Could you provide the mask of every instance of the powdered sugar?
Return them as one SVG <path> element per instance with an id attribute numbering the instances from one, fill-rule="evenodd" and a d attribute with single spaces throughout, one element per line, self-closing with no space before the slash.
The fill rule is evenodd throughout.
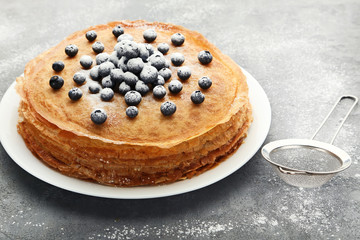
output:
<path id="1" fill-rule="evenodd" d="M 87 239 L 96 239 L 100 238 L 109 239 L 130 239 L 137 238 L 142 239 L 146 238 L 155 239 L 160 239 L 164 238 L 171 239 L 191 239 L 203 237 L 214 237 L 219 234 L 223 234 L 233 230 L 236 224 L 231 221 L 224 223 L 220 223 L 216 221 L 206 221 L 196 220 L 192 221 L 184 220 L 179 220 L 177 224 L 168 226 L 167 225 L 163 225 L 159 227 L 155 226 L 147 225 L 140 227 L 134 227 L 127 225 L 120 227 L 113 227 L 105 228 L 102 233 L 93 234 Z"/>

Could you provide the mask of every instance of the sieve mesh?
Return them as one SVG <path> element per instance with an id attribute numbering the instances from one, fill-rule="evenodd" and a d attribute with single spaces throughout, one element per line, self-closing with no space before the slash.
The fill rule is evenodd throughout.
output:
<path id="1" fill-rule="evenodd" d="M 335 174 L 317 174 L 313 175 L 305 174 L 294 174 L 296 175 L 286 174 L 282 173 L 277 166 L 273 165 L 272 166 L 273 168 L 280 177 L 282 179 L 287 183 L 291 185 L 299 187 L 308 188 L 318 187 L 324 184 L 332 178 Z"/>
<path id="2" fill-rule="evenodd" d="M 278 148 L 270 152 L 270 157 L 272 161 L 279 165 L 294 169 L 305 171 L 322 172 L 333 171 L 337 169 L 341 166 L 341 160 L 337 157 L 331 153 L 325 150 L 317 148 L 309 147 L 288 146 L 286 147 Z"/>

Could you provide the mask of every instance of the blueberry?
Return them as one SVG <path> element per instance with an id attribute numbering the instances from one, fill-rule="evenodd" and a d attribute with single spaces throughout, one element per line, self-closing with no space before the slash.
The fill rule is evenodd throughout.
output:
<path id="1" fill-rule="evenodd" d="M 124 56 L 120 58 L 119 62 L 117 67 L 119 68 L 124 72 L 128 71 L 127 67 L 127 63 L 128 59 Z"/>
<path id="2" fill-rule="evenodd" d="M 103 88 L 110 88 L 114 87 L 114 83 L 110 78 L 110 76 L 107 76 L 103 78 L 101 82 Z"/>
<path id="3" fill-rule="evenodd" d="M 100 91 L 100 96 L 101 100 L 106 101 L 110 101 L 114 96 L 114 91 L 110 88 L 105 88 Z"/>
<path id="4" fill-rule="evenodd" d="M 81 72 L 78 72 L 74 74 L 73 79 L 76 84 L 81 85 L 86 81 L 86 74 Z"/>
<path id="5" fill-rule="evenodd" d="M 123 40 L 122 42 L 118 42 L 114 47 L 114 51 L 116 51 L 116 53 L 119 49 L 119 48 L 123 46 Z M 121 57 L 120 55 L 119 57 Z"/>
<path id="6" fill-rule="evenodd" d="M 101 88 L 101 87 L 98 83 L 94 82 L 93 82 L 89 84 L 89 89 L 90 93 L 97 94 L 95 93 L 99 93 L 99 92 Z"/>
<path id="7" fill-rule="evenodd" d="M 114 83 L 115 84 L 120 83 L 124 81 L 124 74 L 122 70 L 120 69 L 112 69 L 110 73 L 110 78 Z"/>
<path id="8" fill-rule="evenodd" d="M 140 74 L 140 77 L 143 82 L 147 84 L 148 83 L 152 83 L 156 81 L 158 76 L 158 72 L 156 68 L 152 66 L 144 66 L 144 67 Z"/>
<path id="9" fill-rule="evenodd" d="M 135 106 L 129 106 L 126 110 L 126 115 L 131 118 L 135 118 L 138 114 L 138 108 Z"/>
<path id="10" fill-rule="evenodd" d="M 111 62 L 116 66 L 118 66 L 119 60 L 118 55 L 117 57 L 117 52 L 115 51 L 113 51 L 109 58 L 110 63 Z"/>
<path id="11" fill-rule="evenodd" d="M 131 87 L 124 82 L 122 82 L 119 86 L 119 92 L 123 95 L 124 95 L 131 90 Z"/>
<path id="12" fill-rule="evenodd" d="M 180 53 L 173 53 L 171 56 L 171 62 L 174 64 L 172 65 L 179 66 L 185 61 L 184 55 Z"/>
<path id="13" fill-rule="evenodd" d="M 169 68 L 164 68 L 159 71 L 159 75 L 163 77 L 165 81 L 169 80 L 171 78 L 172 72 Z"/>
<path id="14" fill-rule="evenodd" d="M 133 41 L 133 36 L 132 36 L 129 34 L 123 34 L 121 35 L 117 38 L 117 42 L 122 42 L 120 41 L 128 40 Z"/>
<path id="15" fill-rule="evenodd" d="M 65 47 L 65 53 L 70 57 L 74 57 L 78 52 L 78 47 L 76 45 L 72 44 Z"/>
<path id="16" fill-rule="evenodd" d="M 116 47 L 117 55 L 119 59 L 124 56 L 125 56 L 125 45 L 128 44 L 132 44 L 133 42 L 134 41 L 129 41 L 125 40 L 127 41 L 123 41 L 119 43 L 115 46 L 118 46 Z"/>
<path id="17" fill-rule="evenodd" d="M 51 77 L 49 81 L 50 86 L 54 89 L 59 89 L 64 85 L 64 81 L 62 77 L 57 75 L 55 75 Z"/>
<path id="18" fill-rule="evenodd" d="M 158 52 L 150 56 L 148 60 L 151 65 L 152 66 L 156 68 L 158 70 L 159 70 L 165 67 L 165 64 L 166 60 L 164 56 L 163 57 L 162 53 Z"/>
<path id="19" fill-rule="evenodd" d="M 169 50 L 169 45 L 166 43 L 160 43 L 157 48 L 159 52 L 160 51 L 162 54 L 166 54 Z"/>
<path id="20" fill-rule="evenodd" d="M 179 46 L 183 44 L 185 40 L 185 38 L 183 34 L 180 33 L 176 33 L 172 35 L 171 38 L 172 43 L 176 46 Z"/>
<path id="21" fill-rule="evenodd" d="M 123 56 L 124 56 L 125 52 L 125 44 L 133 43 L 133 41 L 128 40 L 124 40 L 120 42 L 119 42 L 115 45 L 114 50 L 115 51 L 117 52 L 117 55 L 119 59 Z"/>
<path id="22" fill-rule="evenodd" d="M 91 114 L 91 120 L 96 124 L 103 124 L 106 120 L 107 119 L 107 115 L 105 111 L 101 109 L 95 109 Z"/>
<path id="23" fill-rule="evenodd" d="M 75 101 L 79 100 L 82 96 L 83 94 L 80 88 L 75 87 L 71 89 L 68 93 L 69 98 L 74 101 Z"/>
<path id="24" fill-rule="evenodd" d="M 165 68 L 170 68 L 170 61 L 166 60 L 165 64 Z"/>
<path id="25" fill-rule="evenodd" d="M 109 75 L 111 71 L 111 69 L 114 69 L 115 67 L 113 63 L 111 62 L 105 62 L 99 65 L 99 74 L 101 77 L 105 77 Z"/>
<path id="26" fill-rule="evenodd" d="M 127 63 L 127 67 L 128 71 L 132 72 L 132 73 L 136 74 L 140 73 L 144 66 L 144 64 L 141 58 L 134 58 L 130 59 Z"/>
<path id="27" fill-rule="evenodd" d="M 92 79 L 97 81 L 101 79 L 101 77 L 99 73 L 99 66 L 94 66 L 90 71 L 90 76 Z"/>
<path id="28" fill-rule="evenodd" d="M 86 37 L 89 42 L 90 42 L 94 41 L 97 37 L 97 34 L 94 30 L 90 30 L 92 31 L 89 31 L 86 33 Z"/>
<path id="29" fill-rule="evenodd" d="M 159 98 L 157 99 L 162 99 L 166 94 L 166 90 L 164 86 L 160 85 L 156 86 L 153 89 L 153 93 L 154 97 Z"/>
<path id="30" fill-rule="evenodd" d="M 121 25 L 118 25 L 114 27 L 112 31 L 112 32 L 115 37 L 119 37 L 120 35 L 124 34 L 124 30 Z"/>
<path id="31" fill-rule="evenodd" d="M 124 53 L 124 57 L 125 55 L 128 59 L 132 58 L 135 58 L 139 56 L 139 48 L 137 43 L 133 42 L 128 42 L 130 43 L 125 43 L 123 47 Z"/>
<path id="32" fill-rule="evenodd" d="M 209 64 L 212 60 L 213 59 L 212 54 L 208 51 L 201 51 L 198 55 L 198 60 L 203 64 Z"/>
<path id="33" fill-rule="evenodd" d="M 194 91 L 191 95 L 191 101 L 195 104 L 200 104 L 205 100 L 205 96 L 201 91 L 198 90 Z"/>
<path id="34" fill-rule="evenodd" d="M 157 35 L 158 34 L 154 31 L 156 30 L 150 29 L 148 29 L 144 31 L 143 34 L 144 39 L 148 42 L 152 42 L 156 39 Z"/>
<path id="35" fill-rule="evenodd" d="M 136 83 L 139 79 L 136 75 L 131 72 L 125 72 L 123 76 L 124 78 L 124 82 L 128 85 L 132 87 L 134 87 Z"/>
<path id="36" fill-rule="evenodd" d="M 110 57 L 108 53 L 103 53 L 105 52 L 101 53 L 97 55 L 96 56 L 96 64 L 99 65 L 103 63 L 108 61 Z"/>
<path id="37" fill-rule="evenodd" d="M 180 92 L 182 90 L 183 86 L 181 82 L 177 80 L 173 80 L 169 83 L 168 88 L 171 93 L 172 93 L 176 94 Z"/>
<path id="38" fill-rule="evenodd" d="M 175 103 L 168 101 L 163 103 L 162 102 L 160 109 L 161 111 L 164 116 L 169 116 L 175 113 L 176 111 L 176 107 Z"/>
<path id="39" fill-rule="evenodd" d="M 89 56 L 87 55 L 85 55 L 80 58 L 80 63 L 83 68 L 88 69 L 90 68 L 93 63 L 93 59 Z"/>
<path id="40" fill-rule="evenodd" d="M 52 66 L 53 70 L 57 72 L 59 72 L 63 70 L 65 66 L 64 64 L 65 63 L 61 61 L 57 61 L 53 63 Z"/>
<path id="41" fill-rule="evenodd" d="M 135 86 L 135 90 L 141 94 L 142 96 L 146 95 L 149 91 L 150 90 L 148 86 L 142 81 L 138 81 Z"/>
<path id="42" fill-rule="evenodd" d="M 203 89 L 207 89 L 211 87 L 212 83 L 211 79 L 209 77 L 205 76 L 201 78 L 198 81 L 198 85 Z"/>
<path id="43" fill-rule="evenodd" d="M 140 43 L 139 45 L 138 43 L 139 51 L 139 56 L 144 62 L 148 60 L 146 59 L 148 59 L 150 55 L 148 50 L 147 49 L 145 45 Z"/>
<path id="44" fill-rule="evenodd" d="M 181 67 L 180 67 L 177 72 L 178 77 L 182 80 L 186 80 L 190 78 L 191 74 L 191 69 L 189 67 L 185 66 Z"/>
<path id="45" fill-rule="evenodd" d="M 96 53 L 101 53 L 104 51 L 104 47 L 105 48 L 103 43 L 99 42 L 95 42 L 92 46 L 93 51 Z"/>
<path id="46" fill-rule="evenodd" d="M 155 53 L 153 52 L 155 51 L 153 46 L 150 44 L 145 44 L 145 46 L 149 53 L 149 56 Z"/>
<path id="47" fill-rule="evenodd" d="M 140 93 L 136 91 L 130 91 L 126 93 L 124 99 L 125 97 L 125 101 L 127 105 L 131 106 L 135 106 L 139 104 L 141 102 L 142 98 Z"/>
<path id="48" fill-rule="evenodd" d="M 165 83 L 165 82 L 164 78 L 160 75 L 158 75 L 157 80 L 152 84 L 155 86 L 160 85 L 164 85 Z"/>
<path id="49" fill-rule="evenodd" d="M 123 44 L 122 41 L 116 49 L 117 53 L 117 56 L 120 60 L 125 54 L 125 44 Z"/>

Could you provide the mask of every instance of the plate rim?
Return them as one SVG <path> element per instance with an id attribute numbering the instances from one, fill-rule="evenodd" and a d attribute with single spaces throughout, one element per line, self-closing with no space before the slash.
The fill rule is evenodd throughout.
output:
<path id="1" fill-rule="evenodd" d="M 152 186 L 128 187 L 117 187 L 107 186 L 66 176 L 51 168 L 46 165 L 40 160 L 36 158 L 26 146 L 22 138 L 16 130 L 16 134 L 12 139 L 7 139 L 14 125 L 7 128 L 6 122 L 12 117 L 16 117 L 15 128 L 16 129 L 18 113 L 17 111 L 20 99 L 19 95 L 14 96 L 16 80 L 11 84 L 4 94 L 0 103 L 0 112 L 5 112 L 12 109 L 12 114 L 5 114 L 4 118 L 0 118 L 0 141 L 5 150 L 12 160 L 24 170 L 33 176 L 49 184 L 59 188 L 84 195 L 104 198 L 119 199 L 148 199 L 172 196 L 190 192 L 209 186 L 229 176 L 235 172 L 251 159 L 259 150 L 266 138 L 270 129 L 271 121 L 271 108 L 269 100 L 264 90 L 255 78 L 251 74 L 241 67 L 244 74 L 247 78 L 250 102 L 253 107 L 253 115 L 254 119 L 249 129 L 247 138 L 240 148 L 236 150 L 233 154 L 215 168 L 209 170 L 195 177 L 169 184 Z M 37 164 L 41 166 L 41 173 L 37 173 L 34 169 L 29 168 L 27 164 L 19 156 L 21 151 L 16 150 L 19 147 L 24 151 L 26 156 L 31 155 L 30 159 L 41 164 Z M 245 157 L 239 161 L 236 166 L 228 166 L 233 158 L 237 158 L 242 149 L 251 141 L 255 141 L 255 146 L 251 146 Z M 259 119 L 255 118 L 259 112 L 254 107 L 261 99 L 263 106 L 261 110 L 264 117 L 261 123 L 258 123 Z M 253 128 L 254 122 L 262 127 L 262 131 L 260 132 Z M 23 141 L 16 147 L 10 145 L 15 141 L 19 142 L 19 138 Z M 205 178 L 215 172 L 216 174 L 211 177 L 208 181 L 201 181 Z M 218 173 L 223 167 L 226 171 L 222 174 Z M 52 173 L 49 175 L 41 176 L 42 172 Z M 260 96 L 259 100 L 254 98 L 256 94 Z M 74 183 L 78 183 L 78 187 L 74 187 Z M 59 183 L 57 179 L 63 180 Z M 16 116 L 13 115 L 16 111 Z"/>

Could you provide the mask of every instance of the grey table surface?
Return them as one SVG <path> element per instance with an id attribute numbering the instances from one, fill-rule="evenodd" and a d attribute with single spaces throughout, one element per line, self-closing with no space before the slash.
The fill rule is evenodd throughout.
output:
<path id="1" fill-rule="evenodd" d="M 124 19 L 141 19 L 175 23 L 200 32 L 254 76 L 268 95 L 272 108 L 272 124 L 266 142 L 286 138 L 307 138 L 313 133 L 336 99 L 342 94 L 360 95 L 360 1 L 331 1 L 237 1 L 233 0 L 217 1 L 80 1 L 1 1 L 0 15 L 0 96 L 2 97 L 15 78 L 22 73 L 27 62 L 71 33 L 89 26 Z M 319 188 L 306 189 L 289 186 L 276 175 L 269 164 L 263 160 L 259 152 L 243 167 L 228 177 L 208 187 L 192 192 L 165 198 L 141 200 L 120 200 L 91 197 L 63 190 L 41 181 L 21 169 L 0 146 L 0 239 L 209 239 L 360 239 L 360 136 L 360 111 L 357 107 L 342 129 L 335 143 L 352 156 L 353 164 L 349 169 L 335 176 L 331 181 Z M 324 141 L 332 131 L 331 126 L 321 134 Z M 3 118 L 7 112 L 1 112 Z"/>

